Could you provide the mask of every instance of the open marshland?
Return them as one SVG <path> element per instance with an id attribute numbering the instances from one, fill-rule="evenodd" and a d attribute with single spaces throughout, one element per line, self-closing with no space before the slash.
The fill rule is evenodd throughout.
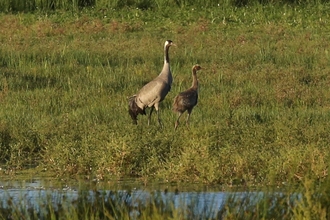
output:
<path id="1" fill-rule="evenodd" d="M 306 193 L 305 205 L 316 213 L 323 213 L 322 201 L 316 204 L 310 190 L 320 184 L 328 185 L 328 178 L 330 131 L 330 75 L 330 48 L 329 3 L 320 3 L 307 6 L 288 4 L 279 5 L 255 4 L 240 7 L 232 6 L 222 6 L 202 7 L 198 6 L 153 8 L 149 9 L 100 7 L 66 10 L 2 13 L 0 19 L 0 147 L 1 177 L 6 178 L 16 178 L 20 175 L 37 176 L 50 176 L 58 178 L 80 178 L 99 181 L 132 177 L 147 183 L 153 180 L 165 182 L 189 182 L 213 184 L 255 186 L 268 186 L 301 185 Z M 171 91 L 160 105 L 160 114 L 165 128 L 160 129 L 154 113 L 151 124 L 147 127 L 147 117 L 138 117 L 138 125 L 134 125 L 128 113 L 128 97 L 136 93 L 141 87 L 159 74 L 163 65 L 163 46 L 166 39 L 170 39 L 178 46 L 169 48 L 170 62 L 174 80 Z M 175 132 L 174 125 L 177 116 L 171 111 L 174 96 L 191 86 L 191 67 L 198 63 L 204 68 L 198 72 L 199 84 L 199 102 L 192 112 L 189 128 L 182 123 Z"/>
<path id="2" fill-rule="evenodd" d="M 32 10 L 14 11 L 21 6 L 28 8 L 32 5 L 20 5 L 21 1 L 0 2 L 3 12 L 0 17 L 0 144 L 1 180 L 52 177 L 66 183 L 75 178 L 94 182 L 101 189 L 114 189 L 113 194 L 99 192 L 94 186 L 73 190 L 59 186 L 44 188 L 17 188 L 1 184 L 1 218 L 23 218 L 130 219 L 134 213 L 145 219 L 180 219 L 184 218 L 249 219 L 273 218 L 292 219 L 327 219 L 329 182 L 328 176 L 330 131 L 329 54 L 329 4 L 317 2 L 309 6 L 289 4 L 275 5 L 248 4 L 244 6 L 208 4 L 204 7 L 193 5 L 175 5 L 171 8 L 162 6 L 141 8 L 143 3 L 130 8 L 101 4 L 88 8 L 66 10 L 64 3 L 59 10 Z M 173 195 L 167 204 L 162 199 L 164 189 L 143 200 L 143 206 L 123 202 L 123 198 L 132 199 L 137 189 L 124 188 L 128 194 L 120 194 L 122 188 L 98 185 L 107 181 L 126 177 L 138 179 L 153 188 L 153 181 L 178 183 L 178 189 L 183 190 L 182 182 L 193 183 L 220 184 L 223 191 L 234 185 L 244 186 L 244 193 L 219 199 L 224 202 L 211 216 L 194 212 L 196 205 L 210 211 L 219 200 L 216 193 L 212 194 L 215 200 L 206 206 L 200 196 L 205 195 L 201 188 Z M 154 114 L 151 125 L 147 127 L 147 117 L 139 116 L 138 125 L 133 125 L 128 113 L 128 97 L 134 94 L 145 84 L 160 73 L 163 63 L 163 43 L 170 38 L 177 46 L 170 49 L 171 68 L 174 80 L 171 90 L 160 106 L 164 128 L 160 129 Z M 193 109 L 189 128 L 182 123 L 175 132 L 174 125 L 177 115 L 171 111 L 174 97 L 191 85 L 191 67 L 198 62 L 203 68 L 198 74 L 200 87 L 198 105 Z M 195 191 L 196 200 L 182 212 L 175 204 L 176 195 L 186 196 Z M 37 197 L 36 206 L 40 201 L 45 209 L 43 213 L 36 207 L 26 209 L 25 200 Z M 254 192 L 265 192 L 254 201 Z M 94 194 L 102 197 L 98 200 L 90 200 Z M 13 196 L 9 193 L 21 193 L 26 197 Z M 274 192 L 273 186 L 279 187 L 280 193 Z"/>

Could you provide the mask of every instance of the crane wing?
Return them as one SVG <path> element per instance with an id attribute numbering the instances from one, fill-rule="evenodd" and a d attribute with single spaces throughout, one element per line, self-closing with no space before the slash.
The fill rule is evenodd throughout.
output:
<path id="1" fill-rule="evenodd" d="M 183 92 L 179 93 L 180 100 L 182 103 L 182 105 L 188 108 L 192 107 L 196 105 L 198 100 L 198 94 L 197 90 L 187 89 L 189 90 L 187 90 Z"/>
<path id="2" fill-rule="evenodd" d="M 136 97 L 136 101 L 139 107 L 143 109 L 146 107 L 150 107 L 159 102 L 163 100 L 167 94 L 170 88 L 170 86 L 164 81 L 158 78 L 157 78 L 147 84 L 143 87 L 141 89 L 138 93 Z"/>

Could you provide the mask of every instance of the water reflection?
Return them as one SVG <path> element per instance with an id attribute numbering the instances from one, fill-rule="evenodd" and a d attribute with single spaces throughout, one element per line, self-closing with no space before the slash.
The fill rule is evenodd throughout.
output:
<path id="1" fill-rule="evenodd" d="M 6 181 L 0 183 L 0 196 L 2 203 L 2 208 L 6 208 L 13 204 L 22 209 L 33 209 L 40 216 L 46 216 L 50 203 L 55 211 L 60 207 L 71 206 L 76 206 L 79 201 L 79 197 L 85 196 L 86 202 L 92 203 L 101 199 L 105 202 L 114 201 L 121 206 L 126 206 L 130 207 L 129 215 L 133 219 L 137 218 L 140 214 L 140 208 L 153 204 L 157 206 L 161 206 L 164 211 L 173 209 L 178 210 L 178 214 L 190 220 L 190 216 L 201 219 L 215 219 L 224 209 L 224 205 L 228 205 L 228 201 L 232 198 L 232 203 L 242 200 L 242 203 L 248 199 L 248 206 L 258 203 L 261 199 L 265 197 L 265 193 L 261 192 L 229 192 L 210 190 L 199 191 L 186 189 L 181 191 L 175 188 L 167 187 L 163 190 L 158 189 L 165 187 L 162 186 L 157 189 L 147 189 L 138 185 L 134 186 L 129 184 L 119 184 L 110 189 L 102 189 L 90 186 L 85 187 L 56 184 L 39 180 L 32 180 L 21 182 L 16 181 L 12 182 Z M 272 206 L 276 205 L 276 198 L 284 195 L 277 191 L 275 198 L 273 194 Z"/>

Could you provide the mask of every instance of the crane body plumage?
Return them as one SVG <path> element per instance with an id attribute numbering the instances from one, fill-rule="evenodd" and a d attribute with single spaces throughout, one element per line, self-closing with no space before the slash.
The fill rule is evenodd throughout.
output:
<path id="1" fill-rule="evenodd" d="M 198 88 L 197 71 L 201 69 L 203 69 L 197 64 L 193 66 L 192 71 L 192 76 L 193 80 L 192 85 L 190 88 L 185 91 L 181 92 L 174 98 L 173 107 L 173 111 L 179 113 L 179 115 L 175 123 L 175 128 L 176 130 L 179 124 L 179 120 L 183 113 L 187 110 L 188 114 L 186 121 L 187 125 L 189 123 L 189 119 L 194 106 L 196 106 L 198 101 Z"/>
<path id="2" fill-rule="evenodd" d="M 159 75 L 140 89 L 138 93 L 134 95 L 129 98 L 129 113 L 132 119 L 134 124 L 137 124 L 137 116 L 140 114 L 144 115 L 146 114 L 145 110 L 147 107 L 151 108 L 148 118 L 148 125 L 150 124 L 151 116 L 154 108 L 156 109 L 159 123 L 162 126 L 159 115 L 159 103 L 164 100 L 164 99 L 170 90 L 173 79 L 171 74 L 169 58 L 168 52 L 171 45 L 174 45 L 171 40 L 166 40 L 164 47 L 164 63 L 163 68 Z"/>

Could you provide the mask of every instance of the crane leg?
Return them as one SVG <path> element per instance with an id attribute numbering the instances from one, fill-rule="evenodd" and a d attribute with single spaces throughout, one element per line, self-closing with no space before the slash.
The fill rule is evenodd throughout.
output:
<path id="1" fill-rule="evenodd" d="M 161 122 L 160 118 L 159 107 L 159 103 L 155 103 L 154 107 L 157 112 L 157 116 L 158 122 L 161 128 L 163 128 L 162 122 Z"/>
<path id="2" fill-rule="evenodd" d="M 192 110 L 192 109 L 189 110 L 188 108 L 188 113 L 186 121 L 186 125 L 189 126 L 189 121 Z"/>
<path id="3" fill-rule="evenodd" d="M 186 121 L 186 125 L 189 126 L 189 122 L 190 114 L 188 113 Z"/>
<path id="4" fill-rule="evenodd" d="M 157 110 L 158 122 L 161 128 L 163 128 L 163 125 L 160 119 L 159 113 L 160 115 L 159 110 Z"/>
<path id="5" fill-rule="evenodd" d="M 148 118 L 148 127 L 150 125 L 151 117 L 154 107 L 152 106 L 149 113 Z"/>
<path id="6" fill-rule="evenodd" d="M 178 117 L 175 123 L 175 130 L 176 130 L 179 124 L 179 120 L 182 114 L 181 112 L 180 112 Z"/>

